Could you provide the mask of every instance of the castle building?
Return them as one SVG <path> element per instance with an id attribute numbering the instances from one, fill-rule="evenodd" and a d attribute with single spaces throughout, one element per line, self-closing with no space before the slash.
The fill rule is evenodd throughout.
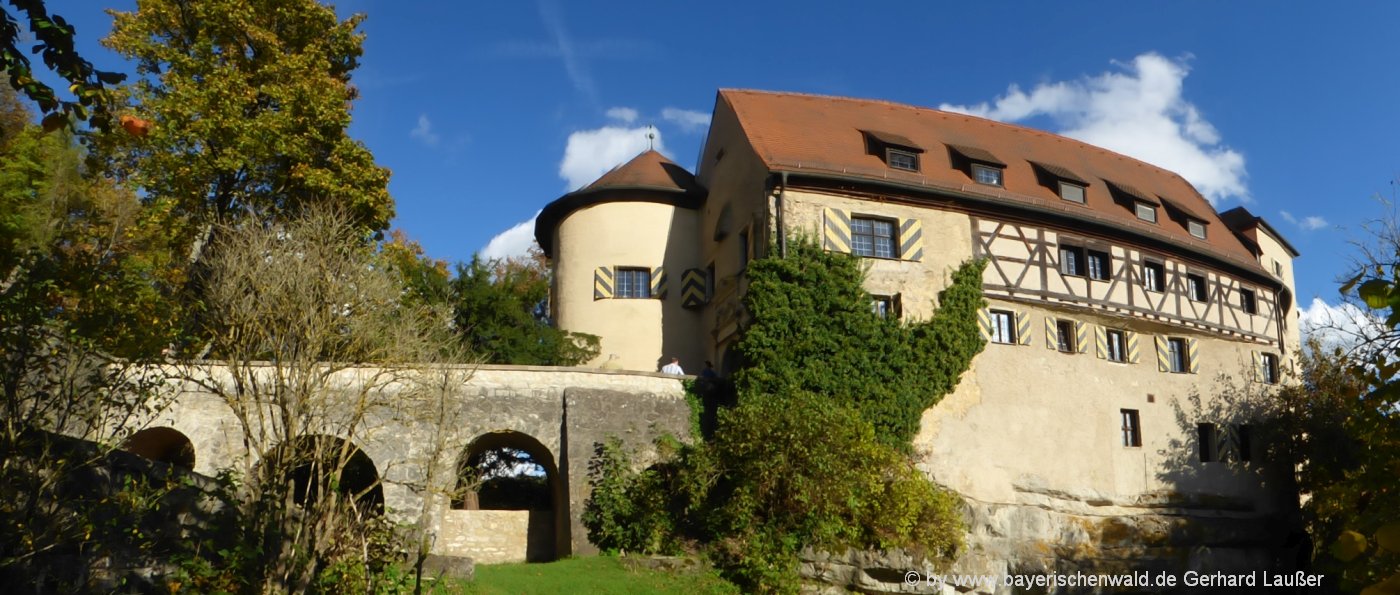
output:
<path id="1" fill-rule="evenodd" d="M 1296 252 L 1275 229 L 1240 206 L 1220 214 L 1182 176 L 1124 155 L 1042 131 L 959 114 L 874 100 L 721 89 L 694 175 L 652 150 L 549 204 L 537 219 L 536 238 L 554 268 L 553 315 L 560 328 L 601 336 L 600 360 L 633 370 L 656 370 L 674 355 L 691 374 L 712 360 L 723 373 L 733 365 L 732 349 L 743 330 L 747 264 L 757 258 L 781 257 L 792 238 L 805 235 L 830 250 L 863 256 L 874 312 L 909 319 L 928 318 L 957 265 L 985 257 L 983 331 L 988 343 L 954 392 L 925 413 L 915 446 L 922 470 L 962 494 L 974 511 L 968 569 L 1052 568 L 1064 560 L 1155 560 L 1167 565 L 1266 564 L 1296 501 L 1278 487 L 1290 481 L 1287 466 L 1266 460 L 1246 402 L 1282 380 L 1300 344 L 1292 278 Z M 1235 540 L 1210 533 L 1228 524 Z"/>

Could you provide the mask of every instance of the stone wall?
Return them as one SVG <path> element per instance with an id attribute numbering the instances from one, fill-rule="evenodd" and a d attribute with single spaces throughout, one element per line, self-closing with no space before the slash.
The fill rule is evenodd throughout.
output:
<path id="1" fill-rule="evenodd" d="M 478 564 L 487 564 L 549 560 L 553 553 L 554 537 L 554 514 L 549 511 L 509 510 L 450 510 L 443 513 L 439 527 L 438 538 L 432 550 L 439 555 L 470 557 Z"/>

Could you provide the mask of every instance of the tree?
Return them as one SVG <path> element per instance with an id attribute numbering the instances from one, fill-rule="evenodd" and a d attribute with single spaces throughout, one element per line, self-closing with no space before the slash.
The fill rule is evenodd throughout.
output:
<path id="1" fill-rule="evenodd" d="M 740 396 L 804 392 L 825 395 L 860 412 L 884 443 L 907 449 L 923 412 L 956 387 L 958 380 L 985 343 L 978 331 L 976 311 L 984 306 L 980 288 L 983 263 L 965 263 L 951 274 L 952 282 L 940 297 L 939 308 L 931 320 L 903 323 L 893 318 L 881 318 L 871 313 L 871 298 L 862 286 L 863 275 L 856 257 L 826 251 L 809 241 L 792 242 L 789 258 L 760 260 L 751 264 L 749 288 L 744 300 L 752 319 L 737 347 L 745 364 L 734 376 Z"/>
<path id="2" fill-rule="evenodd" d="M 48 14 L 43 0 L 9 0 L 24 15 L 36 40 L 30 52 L 41 53 L 45 65 L 70 84 L 77 101 L 60 100 L 52 88 L 35 78 L 29 58 L 20 43 L 20 26 L 8 9 L 0 7 L 0 70 L 7 72 L 9 85 L 36 103 L 44 114 L 43 125 L 47 131 L 68 125 L 73 120 L 90 120 L 94 126 L 105 130 L 110 125 L 109 100 L 105 86 L 120 84 L 126 75 L 98 70 L 74 49 L 75 28 L 60 16 Z"/>
<path id="3" fill-rule="evenodd" d="M 267 592 L 302 592 L 312 587 L 345 591 L 372 592 L 384 577 L 382 572 L 399 550 L 377 510 L 383 505 L 378 478 L 365 478 L 363 456 L 351 441 L 359 435 L 402 427 L 429 427 L 431 432 L 414 438 L 429 474 L 417 486 L 426 499 L 419 521 L 425 529 L 431 509 L 434 463 L 446 449 L 446 432 L 461 423 L 447 397 L 470 377 L 471 369 L 453 365 L 465 356 L 443 348 L 453 343 L 442 322 L 444 314 L 428 305 L 404 303 L 400 273 L 377 258 L 374 247 L 351 217 L 332 210 L 308 213 L 277 225 L 262 225 L 246 220 L 220 228 L 221 243 L 211 248 L 206 294 L 207 315 L 220 331 L 213 339 L 220 363 L 182 363 L 182 377 L 218 397 L 234 418 L 249 455 L 233 471 L 248 482 L 240 497 L 239 552 L 228 554 L 217 564 L 252 590 Z M 425 553 L 423 532 L 408 550 Z M 375 548 L 387 541 L 396 547 Z"/>
<path id="4" fill-rule="evenodd" d="M 377 165 L 367 148 L 347 135 L 355 89 L 349 82 L 361 52 L 360 15 L 340 21 L 332 8 L 311 0 L 142 0 L 135 12 L 115 12 L 113 30 L 103 44 L 136 63 L 137 80 L 118 90 L 126 111 L 152 123 L 145 135 L 104 135 L 97 151 L 118 178 L 142 190 L 149 204 L 169 203 L 174 214 L 193 225 L 186 231 L 194 245 L 212 222 L 247 216 L 258 222 L 276 221 L 313 208 L 335 205 L 357 228 L 375 233 L 385 228 L 394 211 L 387 189 L 389 171 Z"/>
<path id="5" fill-rule="evenodd" d="M 458 265 L 456 277 L 451 282 L 454 328 L 464 344 L 487 363 L 565 366 L 579 365 L 596 357 L 599 349 L 598 336 L 563 331 L 550 324 L 547 315 L 547 301 L 550 283 L 548 269 L 538 251 L 529 258 L 486 262 L 474 255 L 470 264 Z"/>
<path id="6" fill-rule="evenodd" d="M 181 275 L 169 251 L 168 236 L 132 194 L 82 169 L 81 151 L 67 131 L 46 133 L 28 121 L 28 113 L 9 89 L 0 86 L 0 113 L 15 115 L 0 121 L 0 590 L 39 581 L 55 591 L 87 590 L 85 569 L 75 566 L 74 561 L 115 546 L 114 541 L 92 538 L 96 515 L 112 512 L 94 502 L 72 498 L 73 474 L 87 472 L 161 403 L 157 390 L 162 380 L 159 369 L 148 367 L 175 333 L 178 310 L 165 300 L 165 288 L 180 282 Z M 53 432 L 98 443 L 95 449 L 72 449 Z"/>

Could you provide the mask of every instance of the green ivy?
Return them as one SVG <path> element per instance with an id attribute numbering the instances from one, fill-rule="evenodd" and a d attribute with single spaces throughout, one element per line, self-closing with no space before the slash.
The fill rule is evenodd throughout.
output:
<path id="1" fill-rule="evenodd" d="M 907 451 L 924 412 L 956 387 L 960 377 L 986 343 L 978 331 L 977 311 L 986 305 L 980 291 L 983 261 L 966 262 L 953 272 L 950 285 L 940 294 L 939 307 L 931 320 L 905 323 L 891 318 L 880 318 L 871 312 L 871 297 L 862 287 L 863 275 L 858 257 L 825 251 L 808 240 L 790 243 L 788 258 L 762 259 L 751 264 L 749 271 L 751 281 L 744 302 L 752 318 L 737 348 L 746 365 L 734 377 L 741 397 L 788 393 L 796 391 L 825 395 L 856 410 L 873 425 L 880 441 Z"/>

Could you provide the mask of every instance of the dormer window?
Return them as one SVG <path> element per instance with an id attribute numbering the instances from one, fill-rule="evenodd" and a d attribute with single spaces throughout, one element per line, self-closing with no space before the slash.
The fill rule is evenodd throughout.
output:
<path id="1" fill-rule="evenodd" d="M 1157 211 L 1155 206 L 1149 203 L 1143 202 L 1135 202 L 1135 212 L 1137 217 L 1141 220 L 1153 223 L 1157 223 Z"/>
<path id="2" fill-rule="evenodd" d="M 1003 172 L 1002 168 L 983 164 L 973 163 L 971 167 L 974 179 L 977 183 L 995 186 L 1004 186 L 1003 181 Z"/>
<path id="3" fill-rule="evenodd" d="M 909 151 L 893 148 L 886 148 L 886 162 L 890 168 L 916 172 L 919 171 L 919 162 L 917 154 Z"/>
<path id="4" fill-rule="evenodd" d="M 920 171 L 919 154 L 925 150 L 905 136 L 889 132 L 870 130 L 862 130 L 866 143 L 867 154 L 877 156 L 883 159 L 887 166 L 893 169 L 915 172 Z"/>
<path id="5" fill-rule="evenodd" d="M 1085 204 L 1085 186 L 1064 181 L 1059 181 L 1059 196 L 1064 200 L 1081 204 Z"/>
<path id="6" fill-rule="evenodd" d="M 1070 169 L 1054 164 L 1035 161 L 1030 161 L 1039 183 L 1043 186 L 1056 192 L 1059 197 L 1066 201 L 1082 204 L 1086 204 L 1086 190 L 1089 183 Z"/>
<path id="7" fill-rule="evenodd" d="M 1202 240 L 1206 239 L 1206 227 L 1204 222 L 1193 219 L 1188 219 L 1187 226 L 1189 233 L 1193 236 Z"/>

